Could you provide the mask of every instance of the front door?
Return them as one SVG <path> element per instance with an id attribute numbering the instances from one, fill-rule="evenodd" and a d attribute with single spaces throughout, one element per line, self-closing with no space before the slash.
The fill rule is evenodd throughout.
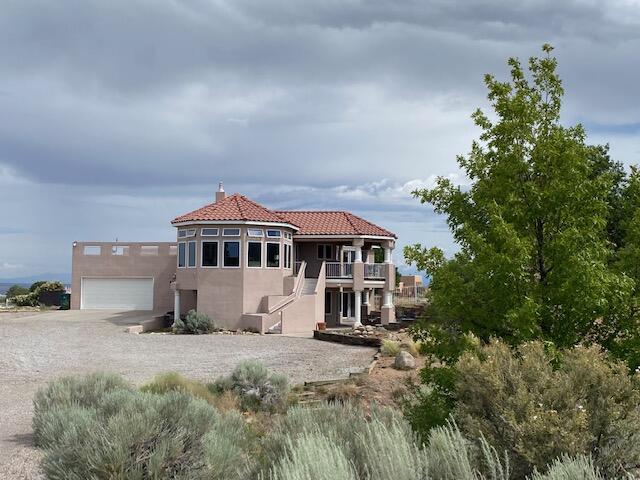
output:
<path id="1" fill-rule="evenodd" d="M 348 320 L 355 320 L 355 292 L 342 292 L 342 318 Z"/>

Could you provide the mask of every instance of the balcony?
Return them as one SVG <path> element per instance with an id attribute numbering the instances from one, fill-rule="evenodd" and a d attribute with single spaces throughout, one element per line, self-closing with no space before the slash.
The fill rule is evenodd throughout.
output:
<path id="1" fill-rule="evenodd" d="M 368 279 L 385 279 L 385 265 L 380 263 L 375 264 L 364 263 L 364 277 Z"/>
<path id="2" fill-rule="evenodd" d="M 353 278 L 353 264 L 349 263 L 331 262 L 326 262 L 326 278 Z"/>

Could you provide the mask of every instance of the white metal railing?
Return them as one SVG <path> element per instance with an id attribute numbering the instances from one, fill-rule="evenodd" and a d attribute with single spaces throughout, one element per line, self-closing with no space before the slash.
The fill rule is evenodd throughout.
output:
<path id="1" fill-rule="evenodd" d="M 353 278 L 353 264 L 349 263 L 331 262 L 326 262 L 326 278 Z"/>
<path id="2" fill-rule="evenodd" d="M 364 274 L 365 278 L 372 278 L 381 279 L 385 278 L 385 273 L 384 264 L 372 264 L 364 263 Z"/>

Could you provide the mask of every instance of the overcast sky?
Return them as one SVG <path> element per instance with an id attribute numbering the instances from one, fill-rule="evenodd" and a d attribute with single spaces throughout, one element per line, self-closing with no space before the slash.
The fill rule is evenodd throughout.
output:
<path id="1" fill-rule="evenodd" d="M 336 1 L 198 0 L 4 0 L 0 9 L 0 179 L 0 279 L 46 272 L 70 272 L 71 243 L 75 240 L 169 241 L 176 235 L 169 222 L 174 217 L 212 201 L 218 180 L 224 180 L 227 192 L 240 192 L 272 209 L 348 209 L 397 233 L 400 241 L 393 257 L 400 264 L 402 245 L 418 242 L 455 251 L 443 219 L 410 197 L 410 191 L 446 174 L 463 183 L 454 156 L 466 152 L 478 133 L 469 117 L 474 108 L 485 105 L 484 72 L 506 78 L 505 58 L 537 56 L 544 41 L 554 45 L 566 91 L 563 122 L 585 124 L 591 143 L 610 143 L 613 157 L 627 165 L 640 162 L 640 0 L 577 1 L 537 0 Z"/>

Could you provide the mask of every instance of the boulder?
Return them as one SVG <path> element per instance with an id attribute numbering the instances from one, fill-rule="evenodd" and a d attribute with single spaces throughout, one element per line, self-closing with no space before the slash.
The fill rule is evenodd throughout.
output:
<path id="1" fill-rule="evenodd" d="M 397 355 L 395 359 L 394 367 L 401 370 L 410 370 L 416 368 L 415 359 L 409 352 L 404 351 L 400 351 Z"/>

